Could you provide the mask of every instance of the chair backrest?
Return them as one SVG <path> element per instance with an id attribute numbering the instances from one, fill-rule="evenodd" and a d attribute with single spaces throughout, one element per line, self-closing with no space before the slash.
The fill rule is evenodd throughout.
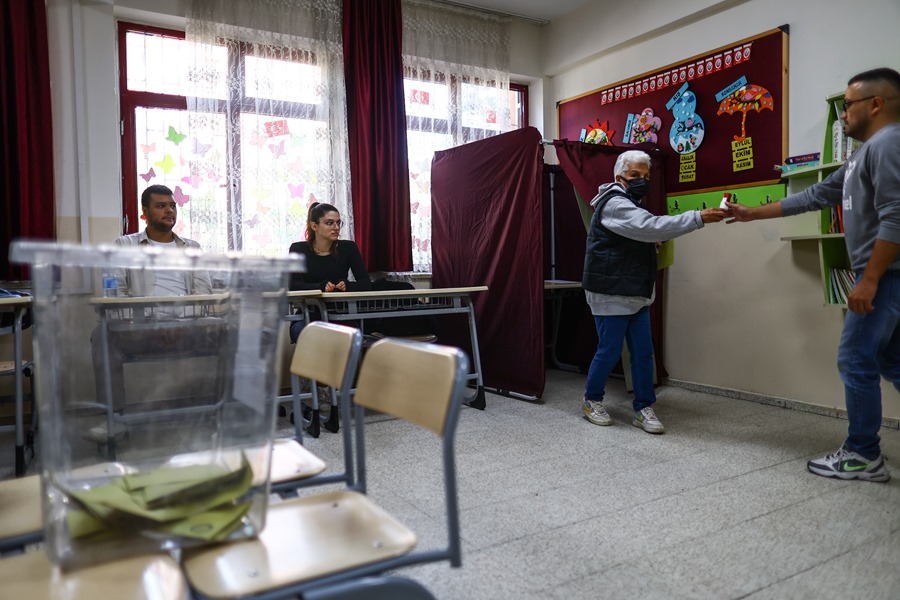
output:
<path id="1" fill-rule="evenodd" d="M 418 344 L 389 339 L 384 339 L 373 344 L 368 350 L 360 370 L 354 402 L 358 405 L 405 420 L 426 428 L 441 436 L 445 433 L 456 395 L 460 393 L 467 368 L 464 364 L 462 383 L 460 380 L 460 362 L 467 362 L 466 356 L 457 348 L 432 344 Z"/>
<path id="2" fill-rule="evenodd" d="M 381 412 L 431 430 L 442 438 L 442 456 L 448 541 L 447 549 L 411 554 L 401 559 L 398 565 L 448 558 L 453 566 L 461 566 L 461 550 L 455 457 L 455 433 L 466 384 L 469 367 L 467 355 L 457 348 L 427 343 L 420 343 L 384 338 L 369 348 L 363 360 L 354 397 L 357 450 L 357 482 L 355 488 L 364 492 L 367 484 L 363 414 L 365 408 Z"/>
<path id="3" fill-rule="evenodd" d="M 292 373 L 338 389 L 349 387 L 358 359 L 358 348 L 361 344 L 361 333 L 355 328 L 318 321 L 304 327 L 297 341 L 290 367 Z M 357 352 L 353 351 L 357 346 Z"/>

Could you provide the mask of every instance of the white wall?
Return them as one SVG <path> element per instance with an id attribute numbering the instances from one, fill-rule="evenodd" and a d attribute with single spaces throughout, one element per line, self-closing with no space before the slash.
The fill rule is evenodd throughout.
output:
<path id="1" fill-rule="evenodd" d="M 844 407 L 843 390 L 835 365 L 843 312 L 824 306 L 815 244 L 781 242 L 781 236 L 816 230 L 816 215 L 803 216 L 752 224 L 713 225 L 676 241 L 676 262 L 667 275 L 666 328 L 666 365 L 672 378 L 839 408 Z M 556 102 L 656 69 L 786 24 L 790 25 L 789 52 L 789 154 L 820 150 L 824 138 L 825 96 L 844 89 L 847 79 L 859 71 L 879 66 L 900 67 L 900 3 L 895 0 L 867 0 L 864 11 L 850 10 L 842 0 L 758 0 L 719 2 L 699 0 L 671 2 L 597 0 L 547 27 L 544 68 L 550 79 L 545 88 L 545 138 L 557 135 Z M 885 383 L 885 417 L 900 418 L 900 395 Z M 667 23 L 678 24 L 671 32 Z"/>

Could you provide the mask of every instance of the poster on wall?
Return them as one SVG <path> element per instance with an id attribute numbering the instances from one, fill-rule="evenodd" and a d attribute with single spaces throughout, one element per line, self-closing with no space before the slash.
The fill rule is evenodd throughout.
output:
<path id="1" fill-rule="evenodd" d="M 781 178 L 773 166 L 782 164 L 787 148 L 787 25 L 736 42 L 612 85 L 560 102 L 558 106 L 558 138 L 626 147 L 638 143 L 655 143 L 666 155 L 666 189 L 668 195 L 775 183 Z"/>

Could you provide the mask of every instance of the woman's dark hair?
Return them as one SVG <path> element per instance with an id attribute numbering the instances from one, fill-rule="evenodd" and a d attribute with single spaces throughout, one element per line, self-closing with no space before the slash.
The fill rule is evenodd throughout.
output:
<path id="1" fill-rule="evenodd" d="M 329 212 L 335 212 L 340 213 L 336 207 L 330 204 L 315 202 L 309 206 L 306 228 L 306 238 L 311 248 L 314 249 L 315 239 L 315 230 L 313 230 L 312 225 L 314 223 L 318 224 L 324 215 Z M 331 254 L 337 255 L 337 243 L 331 245 Z"/>

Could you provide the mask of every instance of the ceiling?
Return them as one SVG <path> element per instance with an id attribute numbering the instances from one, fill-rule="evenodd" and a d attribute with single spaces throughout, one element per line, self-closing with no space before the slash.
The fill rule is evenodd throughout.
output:
<path id="1" fill-rule="evenodd" d="M 457 0 L 447 3 L 474 7 L 525 18 L 532 20 L 546 22 L 552 21 L 578 8 L 591 2 L 593 0 Z"/>

